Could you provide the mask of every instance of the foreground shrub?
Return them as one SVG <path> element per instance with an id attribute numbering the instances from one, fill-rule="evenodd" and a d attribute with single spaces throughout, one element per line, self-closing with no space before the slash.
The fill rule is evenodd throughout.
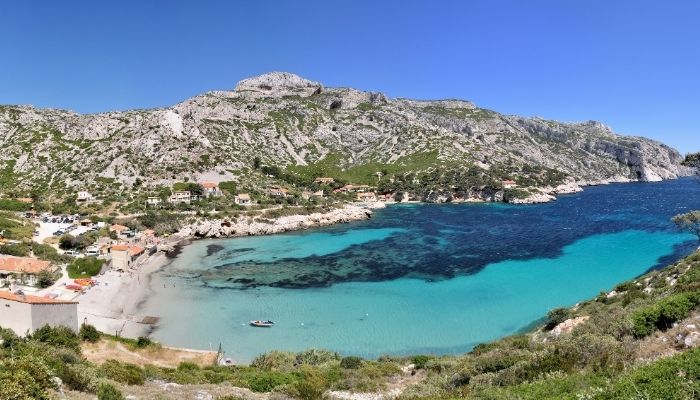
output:
<path id="1" fill-rule="evenodd" d="M 96 369 L 94 366 L 81 364 L 64 365 L 57 371 L 57 375 L 61 380 L 65 386 L 72 390 L 93 393 L 97 390 L 98 380 Z"/>
<path id="2" fill-rule="evenodd" d="M 103 377 L 122 383 L 130 385 L 143 385 L 145 382 L 145 375 L 143 370 L 137 365 L 126 363 L 121 363 L 115 360 L 109 360 L 100 365 L 100 373 Z"/>
<path id="3" fill-rule="evenodd" d="M 700 349 L 696 348 L 670 358 L 661 359 L 655 362 L 632 370 L 613 382 L 612 387 L 592 398 L 603 400 L 621 399 L 660 399 L 671 400 L 696 399 L 700 390 Z"/>
<path id="4" fill-rule="evenodd" d="M 316 366 L 324 364 L 332 361 L 336 361 L 340 359 L 339 353 L 325 350 L 312 349 L 297 353 L 295 359 L 295 365 L 307 365 Z"/>
<path id="5" fill-rule="evenodd" d="M 638 338 L 648 336 L 656 330 L 664 330 L 670 328 L 677 321 L 687 317 L 691 310 L 700 305 L 700 294 L 696 292 L 686 292 L 672 295 L 652 305 L 640 309 L 634 312 L 632 316 L 633 326 L 633 334 Z"/>
<path id="6" fill-rule="evenodd" d="M 296 358 L 293 353 L 277 351 L 270 351 L 272 352 L 265 353 L 258 356 L 251 362 L 251 366 L 266 371 L 278 370 L 282 369 L 293 368 Z"/>
<path id="7" fill-rule="evenodd" d="M 295 398 L 303 400 L 312 400 L 321 399 L 325 391 L 330 388 L 330 384 L 321 372 L 315 369 L 304 367 L 302 369 L 302 378 L 287 387 L 286 393 Z"/>
<path id="8" fill-rule="evenodd" d="M 340 364 L 341 367 L 345 369 L 355 369 L 359 368 L 362 364 L 362 358 L 354 356 L 349 356 L 341 359 Z"/>
<path id="9" fill-rule="evenodd" d="M 433 359 L 435 357 L 424 355 L 418 355 L 411 358 L 411 362 L 414 364 L 416 369 L 424 369 L 429 361 Z"/>
<path id="10" fill-rule="evenodd" d="M 69 348 L 78 352 L 80 351 L 80 341 L 76 333 L 69 328 L 63 326 L 55 327 L 51 327 L 45 324 L 44 326 L 35 331 L 31 336 L 32 339 L 57 347 Z"/>
<path id="11" fill-rule="evenodd" d="M 80 338 L 85 341 L 92 343 L 98 342 L 102 334 L 93 326 L 85 323 L 81 325 L 79 333 Z"/>
<path id="12" fill-rule="evenodd" d="M 121 392 L 112 385 L 106 383 L 102 383 L 99 387 L 97 391 L 97 396 L 98 400 L 123 400 L 124 398 Z"/>
<path id="13" fill-rule="evenodd" d="M 545 330 L 551 330 L 559 324 L 565 321 L 569 318 L 570 312 L 568 309 L 562 308 L 556 308 L 549 311 L 547 315 L 547 320 L 545 326 Z"/>

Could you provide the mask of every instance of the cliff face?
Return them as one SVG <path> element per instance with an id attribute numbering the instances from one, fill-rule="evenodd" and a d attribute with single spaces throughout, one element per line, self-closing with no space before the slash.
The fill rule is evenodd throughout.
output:
<path id="1" fill-rule="evenodd" d="M 597 122 L 567 123 L 503 115 L 460 100 L 421 101 L 385 98 L 384 94 L 344 88 L 330 88 L 288 73 L 273 73 L 241 81 L 234 90 L 205 93 L 168 108 L 82 115 L 67 111 L 19 106 L 0 106 L 0 143 L 4 150 L 0 156 L 0 190 L 4 191 L 34 187 L 61 189 L 107 190 L 111 187 L 131 188 L 134 183 L 167 183 L 184 177 L 214 176 L 218 180 L 238 179 L 258 156 L 263 164 L 282 166 L 322 163 L 332 158 L 339 168 L 375 163 L 384 164 L 408 163 L 406 169 L 430 167 L 429 163 L 408 165 L 413 156 L 430 152 L 441 162 L 487 167 L 500 163 L 521 163 L 555 168 L 581 181 L 653 181 L 688 174 L 687 168 L 680 166 L 681 156 L 675 149 L 649 139 L 616 135 L 607 127 Z"/>

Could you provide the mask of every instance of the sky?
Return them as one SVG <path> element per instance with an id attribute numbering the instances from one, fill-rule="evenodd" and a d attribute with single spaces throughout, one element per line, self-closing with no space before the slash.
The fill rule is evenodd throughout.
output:
<path id="1" fill-rule="evenodd" d="M 618 133 L 652 137 L 685 152 L 700 150 L 696 122 L 700 104 L 700 1 L 520 0 L 445 1 L 385 0 L 322 1 L 310 0 L 203 1 L 152 0 L 130 1 L 28 1 L 0 2 L 0 104 L 31 104 L 35 106 L 69 109 L 83 113 L 168 106 L 209 90 L 231 90 L 239 80 L 271 71 L 288 71 L 330 86 L 344 86 L 383 92 L 389 96 L 425 99 L 461 98 L 502 113 L 570 121 L 599 120 Z"/>

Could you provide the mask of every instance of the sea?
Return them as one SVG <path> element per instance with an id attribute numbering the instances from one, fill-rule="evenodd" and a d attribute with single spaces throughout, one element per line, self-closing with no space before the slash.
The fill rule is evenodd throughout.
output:
<path id="1" fill-rule="evenodd" d="M 696 177 L 653 183 L 628 183 L 589 187 L 582 193 L 560 196 L 556 202 L 536 205 L 476 204 L 396 204 L 376 211 L 370 220 L 269 236 L 202 240 L 185 247 L 166 266 L 151 276 L 151 293 L 143 304 L 142 314 L 161 317 L 153 336 L 165 345 L 207 350 L 223 349 L 226 356 L 240 363 L 250 362 L 256 355 L 273 350 L 298 351 L 314 348 L 371 358 L 383 355 L 450 354 L 465 353 L 478 344 L 533 328 L 553 308 L 572 305 L 614 288 L 619 283 L 672 263 L 697 249 L 697 237 L 678 231 L 671 221 L 673 215 L 700 208 L 700 183 Z M 249 320 L 274 320 L 272 328 L 250 327 Z"/>

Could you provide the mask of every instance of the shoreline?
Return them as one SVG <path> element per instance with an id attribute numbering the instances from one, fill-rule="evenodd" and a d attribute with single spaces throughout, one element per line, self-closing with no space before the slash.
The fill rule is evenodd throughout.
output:
<path id="1" fill-rule="evenodd" d="M 199 227 L 188 226 L 174 234 L 158 245 L 158 251 L 145 259 L 130 271 L 122 273 L 110 270 L 94 278 L 99 284 L 82 294 L 75 297 L 79 301 L 78 314 L 80 323 L 87 322 L 102 332 L 130 338 L 149 335 L 158 329 L 158 316 L 143 315 L 144 304 L 153 291 L 151 287 L 153 273 L 167 267 L 183 248 L 196 240 L 268 235 L 315 228 L 370 219 L 373 209 L 400 204 L 435 204 L 437 202 L 410 201 L 379 203 L 373 206 L 369 205 L 348 204 L 329 213 L 317 213 L 279 217 L 271 225 L 250 220 L 241 225 L 233 224 L 228 225 L 222 224 L 222 220 L 210 220 Z M 599 182 L 587 182 L 583 187 L 605 185 L 613 183 L 631 183 L 636 181 L 618 182 L 603 181 Z M 436 204 L 494 203 L 493 201 L 464 201 L 438 203 Z M 576 182 L 577 190 L 558 194 L 574 194 L 585 190 Z M 353 209 L 350 218 L 341 212 Z M 337 218 L 325 218 L 331 213 L 335 213 Z M 535 204 L 540 202 L 533 203 L 512 203 L 518 205 Z M 257 229 L 262 226 L 268 229 Z M 546 202 L 557 200 L 554 198 Z"/>

